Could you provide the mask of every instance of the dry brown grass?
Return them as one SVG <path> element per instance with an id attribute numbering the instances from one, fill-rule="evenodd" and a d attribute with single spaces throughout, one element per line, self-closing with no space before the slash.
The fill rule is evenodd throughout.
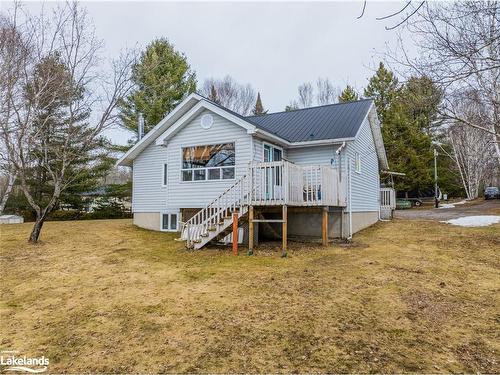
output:
<path id="1" fill-rule="evenodd" d="M 173 235 L 136 229 L 128 220 L 109 221 L 50 222 L 45 225 L 41 244 L 32 246 L 25 243 L 31 224 L 1 226 L 1 324 L 0 349 L 15 349 L 26 355 L 44 355 L 50 359 L 50 372 L 434 372 L 499 372 L 499 273 L 500 225 L 483 228 L 461 228 L 425 221 L 397 221 L 379 224 L 357 235 L 352 246 L 333 245 L 327 248 L 292 243 L 289 258 L 281 259 L 278 248 L 265 247 L 252 256 L 232 256 L 229 251 L 215 250 L 192 252 L 184 250 L 182 243 L 172 241 Z"/>

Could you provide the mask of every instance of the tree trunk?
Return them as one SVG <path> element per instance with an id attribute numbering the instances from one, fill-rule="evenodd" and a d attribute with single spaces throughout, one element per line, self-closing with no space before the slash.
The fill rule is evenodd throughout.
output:
<path id="1" fill-rule="evenodd" d="M 29 238 L 29 242 L 32 243 L 37 243 L 39 239 L 40 233 L 42 229 L 45 220 L 45 216 L 44 215 L 40 217 L 37 217 L 31 233 Z"/>
<path id="2" fill-rule="evenodd" d="M 8 182 L 6 189 L 4 193 L 0 202 L 0 215 L 3 214 L 7 201 L 12 191 L 14 183 L 16 179 L 16 174 L 14 173 L 9 173 Z"/>

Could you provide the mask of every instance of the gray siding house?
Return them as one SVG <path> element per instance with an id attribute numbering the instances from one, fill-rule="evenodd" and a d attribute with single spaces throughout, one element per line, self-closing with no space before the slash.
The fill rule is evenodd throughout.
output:
<path id="1" fill-rule="evenodd" d="M 388 169 L 387 160 L 373 100 L 362 100 L 257 116 L 243 117 L 197 94 L 191 94 L 124 155 L 118 161 L 117 165 L 133 167 L 133 186 L 132 207 L 135 225 L 148 229 L 179 232 L 189 247 L 200 248 L 209 242 L 227 238 L 236 215 L 244 237 L 252 246 L 263 234 L 271 232 L 286 239 L 287 236 L 311 236 L 348 238 L 354 233 L 378 221 L 380 217 L 380 170 Z"/>

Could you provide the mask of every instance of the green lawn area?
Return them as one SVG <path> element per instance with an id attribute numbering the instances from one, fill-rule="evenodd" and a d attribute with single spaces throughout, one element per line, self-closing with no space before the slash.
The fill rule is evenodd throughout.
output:
<path id="1" fill-rule="evenodd" d="M 499 373 L 500 274 L 499 270 L 500 225 L 482 228 L 462 228 L 429 221 L 395 221 L 376 225 L 356 235 L 352 245 L 332 244 L 329 248 L 290 242 L 289 258 L 280 258 L 279 244 L 261 246 L 254 256 L 233 256 L 229 249 L 185 250 L 182 243 L 172 241 L 175 235 L 138 229 L 128 220 L 49 222 L 45 224 L 39 245 L 30 245 L 26 242 L 31 224 L 0 226 L 1 350 L 19 350 L 21 355 L 44 356 L 50 359 L 49 372 L 150 372 L 426 372 L 466 372 Z"/>

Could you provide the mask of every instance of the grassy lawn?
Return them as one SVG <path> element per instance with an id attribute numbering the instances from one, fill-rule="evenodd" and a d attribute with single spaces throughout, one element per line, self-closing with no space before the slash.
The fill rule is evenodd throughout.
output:
<path id="1" fill-rule="evenodd" d="M 51 372 L 412 372 L 500 372 L 499 312 L 500 262 L 500 225 L 483 228 L 463 228 L 427 221 L 401 221 L 381 223 L 358 234 L 350 246 L 335 244 L 327 248 L 291 243 L 290 257 L 279 258 L 279 246 L 265 245 L 252 256 L 232 256 L 228 250 L 185 251 L 182 243 L 172 241 L 174 235 L 137 229 L 127 220 L 104 221 L 50 222 L 45 224 L 40 245 L 28 245 L 26 241 L 31 224 L 1 226 L 1 278 L 1 317 L 0 350 L 14 349 L 25 355 L 49 357 Z"/>

